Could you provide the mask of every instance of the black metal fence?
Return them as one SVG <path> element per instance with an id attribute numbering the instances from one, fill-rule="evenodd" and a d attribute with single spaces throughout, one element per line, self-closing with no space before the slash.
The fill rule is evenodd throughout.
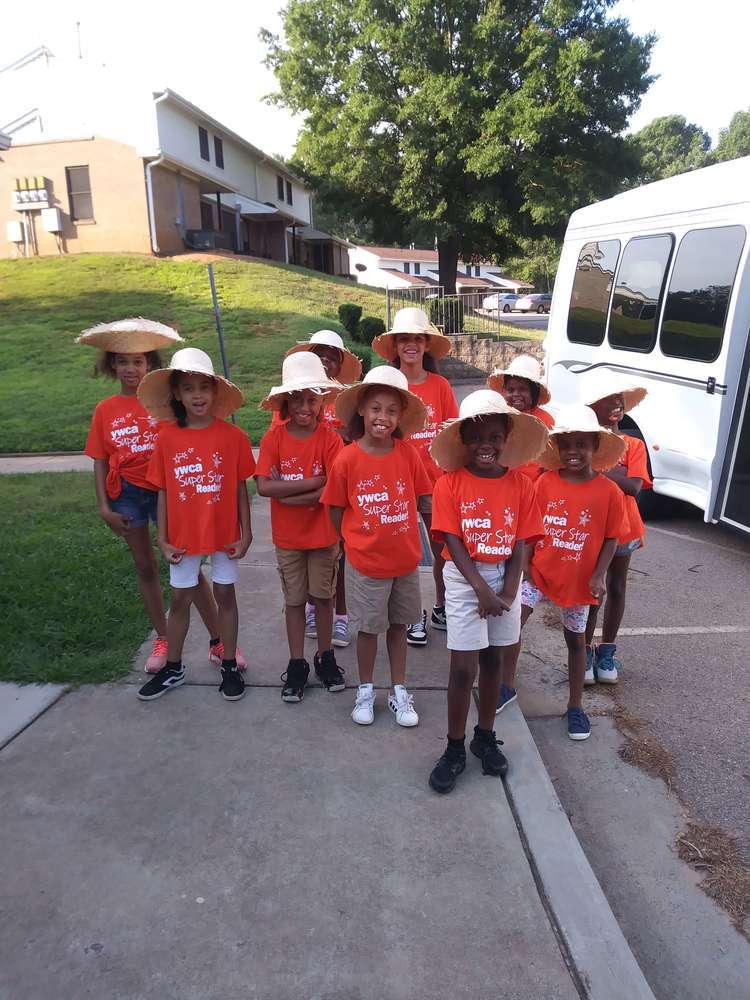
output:
<path id="1" fill-rule="evenodd" d="M 504 290 L 483 289 L 446 296 L 442 286 L 416 286 L 411 288 L 398 289 L 386 288 L 386 316 L 387 328 L 391 329 L 393 317 L 399 309 L 412 306 L 424 309 L 433 323 L 445 334 L 470 334 L 486 336 L 501 336 L 505 313 L 510 311 L 510 306 L 502 301 Z"/>

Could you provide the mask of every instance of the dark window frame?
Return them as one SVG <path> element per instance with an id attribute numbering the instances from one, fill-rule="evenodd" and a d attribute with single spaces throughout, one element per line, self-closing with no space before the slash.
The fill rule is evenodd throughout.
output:
<path id="1" fill-rule="evenodd" d="M 91 188 L 90 169 L 88 164 L 65 166 L 66 183 L 68 195 L 69 209 L 69 213 L 71 221 L 76 222 L 91 222 L 95 221 L 92 193 Z M 71 171 L 81 171 L 86 170 L 87 189 L 79 188 L 74 189 Z M 76 199 L 82 197 L 88 198 L 90 205 L 90 215 L 83 214 L 79 215 L 76 209 Z"/>
<path id="2" fill-rule="evenodd" d="M 641 235 L 630 238 L 621 249 L 609 299 L 606 322 L 606 331 L 605 335 L 608 346 L 613 350 L 641 354 L 651 354 L 659 341 L 661 325 L 661 315 L 664 305 L 667 284 L 667 280 L 671 275 L 676 243 L 675 234 L 670 232 L 660 232 Z M 634 244 L 652 240 L 660 240 L 665 238 L 669 239 L 670 243 L 669 251 L 665 263 L 658 296 L 656 302 L 653 328 L 650 343 L 647 347 L 635 347 L 613 342 L 611 338 L 614 299 L 616 294 L 622 268 L 629 248 Z"/>
<path id="3" fill-rule="evenodd" d="M 198 128 L 199 148 L 200 158 L 207 162 L 210 162 L 210 156 L 208 134 L 207 129 L 199 125 Z"/>
<path id="4" fill-rule="evenodd" d="M 419 262 L 415 262 L 414 265 L 414 274 L 416 275 L 420 275 L 421 273 L 421 267 Z"/>
<path id="5" fill-rule="evenodd" d="M 277 185 L 277 200 L 283 202 L 284 200 L 284 179 L 282 175 L 276 175 Z"/>
<path id="6" fill-rule="evenodd" d="M 583 243 L 577 255 L 567 312 L 566 325 L 566 338 L 569 343 L 589 347 L 600 347 L 604 342 L 607 334 L 612 297 L 614 292 L 615 282 L 623 250 L 622 239 L 613 236 L 597 240 L 589 240 Z M 603 322 L 600 339 L 595 341 L 576 339 L 570 336 L 570 327 L 571 311 L 573 307 L 573 297 L 576 287 L 576 279 L 578 275 L 583 251 L 593 243 L 598 245 L 609 244 L 617 244 L 617 250 L 611 275 L 611 285 L 603 311 Z"/>
<path id="7" fill-rule="evenodd" d="M 216 167 L 224 170 L 223 140 L 214 134 L 214 154 Z"/>
<path id="8" fill-rule="evenodd" d="M 286 201 L 288 205 L 293 205 L 293 190 L 291 181 L 286 180 Z"/>
<path id="9" fill-rule="evenodd" d="M 410 263 L 408 262 L 404 262 L 403 269 L 405 274 L 410 274 Z"/>
<path id="10" fill-rule="evenodd" d="M 479 265 L 475 265 L 474 270 L 474 277 L 479 278 L 481 274 L 481 266 Z"/>

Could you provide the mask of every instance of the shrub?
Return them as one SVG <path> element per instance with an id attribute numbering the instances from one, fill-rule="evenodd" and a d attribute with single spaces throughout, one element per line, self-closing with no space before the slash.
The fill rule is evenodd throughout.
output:
<path id="1" fill-rule="evenodd" d="M 464 332 L 464 308 L 462 299 L 458 296 L 447 296 L 442 298 L 429 300 L 428 315 L 431 322 L 435 325 L 442 328 L 442 332 L 448 335 Z"/>
<path id="2" fill-rule="evenodd" d="M 360 359 L 362 363 L 362 377 L 365 376 L 372 366 L 373 358 L 373 352 L 369 346 L 358 344 L 349 344 L 348 349 Z"/>
<path id="3" fill-rule="evenodd" d="M 362 313 L 362 306 L 352 303 L 343 303 L 339 306 L 338 313 L 339 320 L 352 338 L 357 340 L 357 329 Z"/>
<path id="4" fill-rule="evenodd" d="M 377 317 L 369 316 L 365 316 L 360 321 L 358 325 L 357 338 L 363 344 L 371 345 L 374 338 L 384 333 L 386 328 L 383 320 Z"/>

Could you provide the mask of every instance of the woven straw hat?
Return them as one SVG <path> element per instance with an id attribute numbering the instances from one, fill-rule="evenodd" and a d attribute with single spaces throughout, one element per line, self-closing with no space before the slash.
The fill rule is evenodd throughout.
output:
<path id="1" fill-rule="evenodd" d="M 169 368 L 156 370 L 145 375 L 138 388 L 137 393 L 139 399 L 147 411 L 158 420 L 174 420 L 175 416 L 170 403 L 173 397 L 169 381 L 171 373 L 175 371 L 196 374 L 202 374 L 212 377 L 217 387 L 211 414 L 219 418 L 226 418 L 244 404 L 244 396 L 240 389 L 232 383 L 214 372 L 212 360 L 206 352 L 195 348 L 183 348 L 173 355 Z"/>
<path id="2" fill-rule="evenodd" d="M 372 346 L 374 351 L 389 362 L 393 362 L 397 356 L 396 341 L 397 334 L 421 334 L 427 337 L 426 351 L 438 360 L 448 355 L 452 349 L 450 339 L 441 333 L 429 320 L 424 310 L 414 307 L 406 307 L 397 311 L 393 319 L 391 330 L 373 339 Z"/>
<path id="3" fill-rule="evenodd" d="M 447 423 L 437 435 L 430 448 L 430 454 L 437 464 L 446 471 L 453 471 L 465 466 L 469 459 L 468 451 L 461 439 L 461 424 L 479 417 L 500 414 L 508 415 L 510 430 L 500 457 L 500 464 L 511 469 L 532 461 L 543 451 L 547 442 L 547 430 L 543 423 L 535 417 L 521 412 L 509 406 L 500 394 L 490 389 L 481 389 L 467 395 L 460 405 L 459 417 Z"/>
<path id="4" fill-rule="evenodd" d="M 541 367 L 537 359 L 530 355 L 519 355 L 513 359 L 508 367 L 504 370 L 498 369 L 493 370 L 487 381 L 488 387 L 498 392 L 502 392 L 506 377 L 516 377 L 528 380 L 540 388 L 538 404 L 543 405 L 549 402 L 551 397 L 550 392 L 542 380 Z"/>
<path id="5" fill-rule="evenodd" d="M 362 362 L 357 356 L 346 348 L 340 334 L 330 330 L 322 330 L 313 334 L 309 341 L 301 342 L 289 349 L 285 354 L 287 358 L 293 354 L 301 352 L 309 352 L 314 353 L 314 346 L 319 345 L 331 347 L 340 351 L 342 356 L 342 364 L 338 380 L 347 385 L 357 382 L 361 376 Z"/>
<path id="6" fill-rule="evenodd" d="M 181 343 L 182 339 L 174 329 L 163 324 L 140 317 L 134 317 L 113 322 L 99 324 L 82 332 L 75 342 L 95 347 L 103 351 L 124 354 L 144 353 L 164 347 Z"/>
<path id="7" fill-rule="evenodd" d="M 330 398 L 342 389 L 341 384 L 327 377 L 322 362 L 318 356 L 308 351 L 291 354 L 285 358 L 282 367 L 282 384 L 271 389 L 267 396 L 259 405 L 259 409 L 272 410 L 280 410 L 286 397 L 296 392 L 310 390 L 320 395 L 324 395 Z"/>
<path id="8" fill-rule="evenodd" d="M 362 381 L 342 391 L 336 400 L 335 411 L 337 416 L 346 427 L 356 413 L 363 395 L 370 389 L 377 387 L 395 391 L 402 399 L 404 408 L 398 424 L 405 438 L 423 429 L 427 419 L 427 410 L 421 399 L 409 391 L 406 377 L 400 370 L 387 366 L 381 365 L 370 370 Z"/>
<path id="9" fill-rule="evenodd" d="M 585 405 L 589 406 L 612 395 L 619 394 L 623 396 L 625 412 L 628 412 L 637 406 L 644 399 L 648 392 L 645 387 L 636 385 L 630 380 L 616 372 L 600 369 L 584 380 L 583 392 Z"/>
<path id="10" fill-rule="evenodd" d="M 579 432 L 599 434 L 599 444 L 592 460 L 592 468 L 598 471 L 610 469 L 616 465 L 626 450 L 626 444 L 620 436 L 605 428 L 600 427 L 595 413 L 589 406 L 581 404 L 572 404 L 559 407 L 555 420 L 555 425 L 549 432 L 547 447 L 537 459 L 538 463 L 547 470 L 555 470 L 563 467 L 556 441 L 558 435 Z"/>

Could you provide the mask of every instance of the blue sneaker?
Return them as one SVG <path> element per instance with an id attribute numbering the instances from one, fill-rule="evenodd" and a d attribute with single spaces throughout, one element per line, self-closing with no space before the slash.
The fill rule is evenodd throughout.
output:
<path id="1" fill-rule="evenodd" d="M 593 647 L 587 645 L 586 650 L 586 669 L 584 677 L 584 686 L 589 686 L 594 685 L 596 681 L 594 669 L 594 654 Z"/>
<path id="2" fill-rule="evenodd" d="M 618 668 L 621 668 L 622 664 L 614 655 L 616 648 L 616 644 L 600 644 L 596 650 L 596 655 L 593 666 L 594 673 L 598 682 L 605 684 L 616 684 L 618 681 Z"/>
<path id="3" fill-rule="evenodd" d="M 515 701 L 517 697 L 517 693 L 516 689 L 507 687 L 505 684 L 501 684 L 497 706 L 495 714 L 498 715 L 506 706 Z"/>
<path id="4" fill-rule="evenodd" d="M 570 708 L 567 712 L 567 717 L 568 735 L 570 739 L 577 741 L 582 741 L 588 739 L 591 734 L 591 727 L 589 719 L 583 710 L 579 708 Z"/>

